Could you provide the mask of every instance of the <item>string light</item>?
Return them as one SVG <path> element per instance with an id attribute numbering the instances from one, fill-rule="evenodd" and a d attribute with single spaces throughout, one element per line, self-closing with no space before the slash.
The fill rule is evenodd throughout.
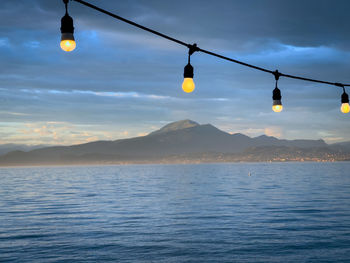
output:
<path id="1" fill-rule="evenodd" d="M 343 93 L 341 97 L 341 104 L 342 102 L 341 108 L 341 112 L 344 113 L 348 113 L 350 112 L 349 99 L 348 95 L 345 91 L 344 85 L 342 88 L 343 88 Z"/>
<path id="2" fill-rule="evenodd" d="M 274 73 L 276 83 L 275 84 L 275 89 L 273 91 L 273 103 L 272 110 L 277 113 L 282 111 L 283 109 L 282 103 L 281 101 L 281 97 L 282 99 L 281 93 L 278 87 L 278 82 L 280 74 L 277 69 Z"/>
<path id="3" fill-rule="evenodd" d="M 197 51 L 197 46 L 198 45 L 194 44 L 193 45 L 189 47 L 188 58 L 188 63 L 184 68 L 184 80 L 182 84 L 182 88 L 184 92 L 189 93 L 193 92 L 195 88 L 195 85 L 193 79 L 194 75 L 194 71 L 192 66 L 190 63 L 190 58 L 192 54 L 196 51 Z"/>
<path id="4" fill-rule="evenodd" d="M 68 4 L 69 0 L 63 0 L 63 1 L 65 5 L 66 12 L 64 16 L 62 17 L 61 22 L 61 40 L 60 45 L 61 49 L 67 52 L 73 51 L 76 47 L 76 43 L 74 37 L 74 30 L 73 21 L 72 17 L 69 16 L 68 11 Z"/>
<path id="5" fill-rule="evenodd" d="M 184 71 L 184 80 L 182 84 L 182 88 L 184 92 L 189 93 L 193 92 L 195 88 L 195 84 L 193 80 L 193 68 L 191 64 L 189 63 L 185 66 Z"/>
<path id="6" fill-rule="evenodd" d="M 260 67 L 237 60 L 200 48 L 195 44 L 192 45 L 144 26 L 107 11 L 82 0 L 71 0 L 79 3 L 119 20 L 166 39 L 189 48 L 188 64 L 184 67 L 184 81 L 181 88 L 187 93 L 193 92 L 195 85 L 193 81 L 193 68 L 190 62 L 190 56 L 196 51 L 204 53 L 209 55 L 254 69 L 264 72 L 274 74 L 276 81 L 276 86 L 273 92 L 273 104 L 272 109 L 276 112 L 281 112 L 283 108 L 281 101 L 281 93 L 277 86 L 278 78 L 283 77 L 324 84 L 341 87 L 343 88 L 341 112 L 346 113 L 350 112 L 349 99 L 344 87 L 346 86 L 350 86 L 350 84 L 345 84 L 326 81 L 285 74 L 277 71 L 272 71 L 268 69 Z M 67 9 L 68 0 L 63 0 L 66 7 L 66 13 L 60 22 L 62 23 L 61 30 L 62 33 L 61 48 L 66 51 L 71 51 L 75 49 L 76 45 L 73 33 L 74 33 L 73 20 L 68 14 Z"/>

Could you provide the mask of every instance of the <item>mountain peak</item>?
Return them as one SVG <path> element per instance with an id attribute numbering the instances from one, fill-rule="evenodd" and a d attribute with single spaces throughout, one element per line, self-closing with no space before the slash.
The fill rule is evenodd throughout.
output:
<path id="1" fill-rule="evenodd" d="M 256 139 L 264 139 L 267 140 L 265 139 L 270 140 L 279 140 L 275 137 L 273 136 L 269 136 L 264 134 L 256 137 L 254 138 Z"/>
<path id="2" fill-rule="evenodd" d="M 182 120 L 170 123 L 166 125 L 160 129 L 149 134 L 151 135 L 163 133 L 173 131 L 180 130 L 197 126 L 199 126 L 199 124 L 191 120 L 187 119 L 186 120 Z"/>

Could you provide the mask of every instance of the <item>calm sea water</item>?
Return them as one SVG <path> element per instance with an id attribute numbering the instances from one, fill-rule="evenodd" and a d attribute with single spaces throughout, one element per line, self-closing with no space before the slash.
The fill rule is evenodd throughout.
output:
<path id="1" fill-rule="evenodd" d="M 83 167 L 0 168 L 0 262 L 216 262 L 350 262 L 350 163 L 273 163 L 269 164 L 212 164 L 190 165 L 148 165 Z"/>

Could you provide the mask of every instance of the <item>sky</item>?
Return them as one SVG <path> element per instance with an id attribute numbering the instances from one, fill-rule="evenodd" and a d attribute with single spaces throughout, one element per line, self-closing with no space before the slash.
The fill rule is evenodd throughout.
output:
<path id="1" fill-rule="evenodd" d="M 74 20 L 77 49 L 68 53 L 60 49 L 60 20 L 65 11 L 62 0 L 1 0 L 0 18 L 0 143 L 67 145 L 83 143 L 98 140 L 113 140 L 145 135 L 173 121 L 188 119 L 204 124 L 209 123 L 229 133 L 242 133 L 252 137 L 266 135 L 284 139 L 323 139 L 328 143 L 350 141 L 350 114 L 342 114 L 340 110 L 342 89 L 338 87 L 283 78 L 279 82 L 284 109 L 280 114 L 272 111 L 272 91 L 275 85 L 273 75 L 251 69 L 198 52 L 192 55 L 191 60 L 194 70 L 195 91 L 189 95 L 182 91 L 183 69 L 187 62 L 187 49 L 179 45 L 114 19 L 73 1 L 69 3 L 69 13 Z M 87 0 L 92 4 L 188 43 L 196 43 L 199 47 L 255 65 L 285 73 L 335 82 L 350 83 L 350 18 L 348 14 L 350 2 L 346 0 L 240 0 L 202 1 L 127 0 L 123 1 Z"/>

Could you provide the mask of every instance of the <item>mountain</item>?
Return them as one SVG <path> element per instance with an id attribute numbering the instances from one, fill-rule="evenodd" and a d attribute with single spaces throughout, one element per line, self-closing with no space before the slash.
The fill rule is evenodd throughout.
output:
<path id="1" fill-rule="evenodd" d="M 336 149 L 340 149 L 346 151 L 350 151 L 350 143 L 349 141 L 347 142 L 343 142 L 332 144 L 330 146 L 331 148 Z"/>
<path id="2" fill-rule="evenodd" d="M 112 141 L 97 141 L 84 144 L 69 146 L 55 146 L 32 150 L 28 152 L 22 151 L 14 151 L 0 157 L 0 165 L 23 165 L 56 164 L 77 164 L 100 163 L 121 163 L 144 162 L 148 163 L 161 162 L 185 162 L 193 160 L 196 162 L 204 159 L 207 161 L 238 161 L 242 160 L 259 161 L 259 159 L 267 159 L 263 155 L 264 151 L 269 152 L 269 156 L 274 160 L 274 151 L 280 153 L 285 152 L 287 153 L 282 155 L 288 159 L 288 151 L 291 159 L 294 155 L 304 156 L 303 153 L 307 153 L 308 159 L 312 155 L 322 159 L 324 154 L 328 158 L 341 158 L 345 159 L 348 157 L 340 157 L 343 152 L 338 152 L 334 149 L 329 149 L 328 145 L 322 140 L 280 140 L 274 137 L 265 136 L 265 135 L 253 138 L 247 136 L 239 133 L 232 134 L 222 131 L 210 124 L 205 124 L 201 125 L 191 120 L 184 120 L 168 124 L 158 130 L 153 132 L 146 136 Z M 323 154 L 321 157 L 315 153 L 318 151 Z"/>
<path id="3" fill-rule="evenodd" d="M 279 146 L 296 147 L 305 148 L 320 147 L 324 147 L 328 146 L 322 139 L 316 140 L 280 140 L 274 137 L 263 135 L 260 136 L 255 138 L 254 137 L 255 142 L 255 146 L 268 146 L 266 145 L 273 146 Z"/>
<path id="4" fill-rule="evenodd" d="M 28 151 L 40 148 L 47 147 L 47 145 L 34 145 L 16 144 L 0 144 L 0 155 L 3 155 L 10 152 L 15 151 Z"/>

